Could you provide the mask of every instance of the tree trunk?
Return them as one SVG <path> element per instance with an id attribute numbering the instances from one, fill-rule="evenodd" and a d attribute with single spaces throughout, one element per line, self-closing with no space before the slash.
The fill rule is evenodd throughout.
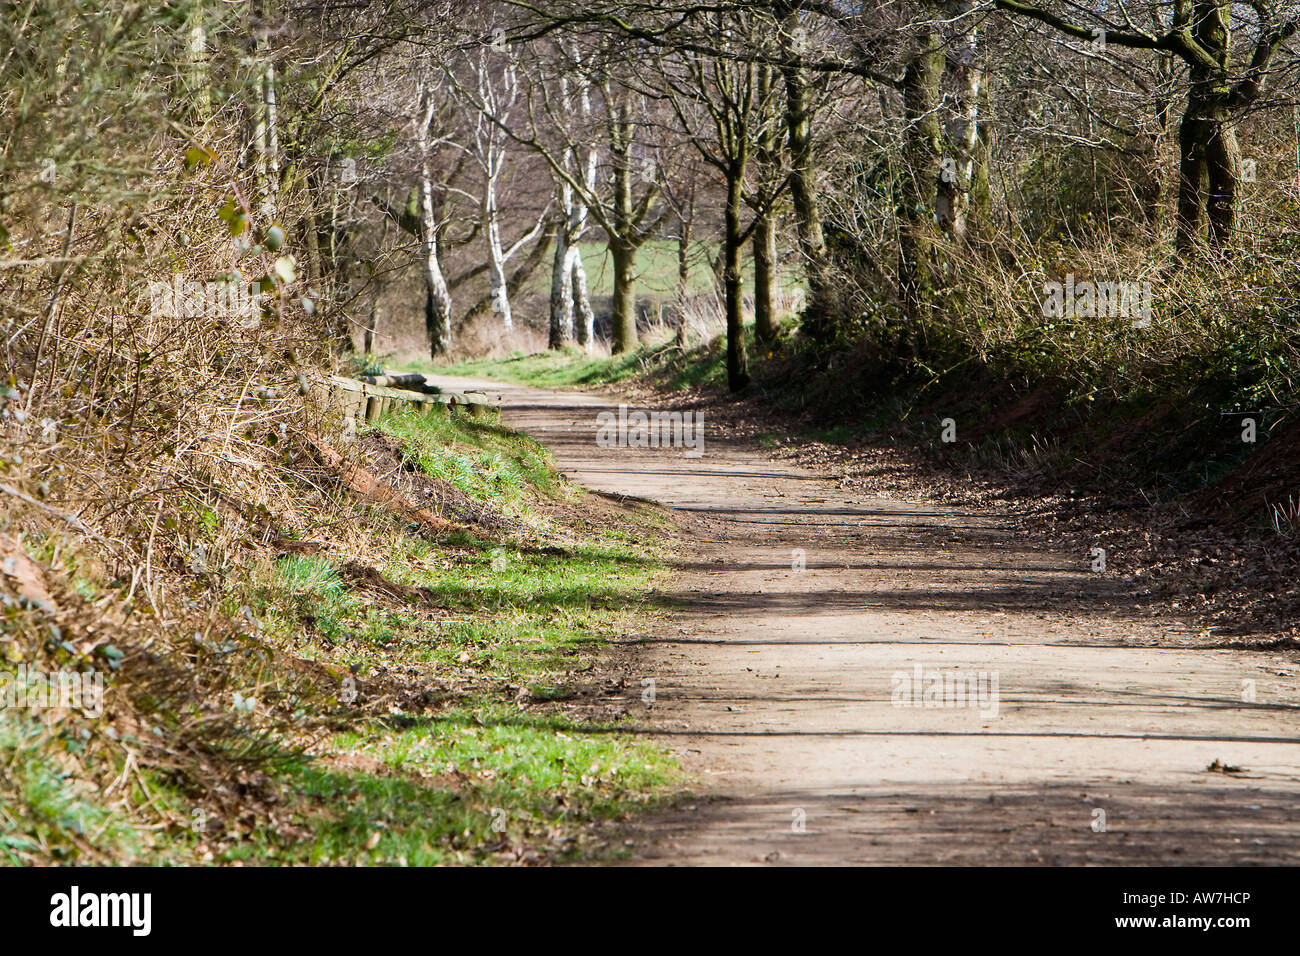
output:
<path id="1" fill-rule="evenodd" d="M 265 60 L 260 73 L 257 85 L 257 107 L 254 131 L 255 163 L 255 176 L 260 204 L 260 212 L 267 224 L 274 220 L 277 212 L 277 196 L 279 181 L 279 138 L 277 100 L 274 65 L 266 49 L 266 40 L 259 40 L 258 45 Z"/>
<path id="2" fill-rule="evenodd" d="M 534 243 L 522 262 L 509 273 L 504 287 L 507 295 L 512 297 L 516 295 L 552 251 L 552 244 L 556 238 L 556 230 L 548 228 L 543 233 L 540 239 Z M 463 328 L 476 319 L 488 313 L 496 301 L 496 296 L 490 292 L 473 303 L 461 318 L 455 328 Z M 513 256 L 508 253 L 505 260 L 509 261 Z"/>
<path id="3" fill-rule="evenodd" d="M 274 212 L 271 199 L 270 172 L 268 155 L 267 114 L 264 87 L 264 74 L 260 72 L 253 90 L 256 96 L 253 109 L 253 127 L 252 132 L 254 179 L 260 215 L 268 219 L 273 218 Z"/>
<path id="4" fill-rule="evenodd" d="M 1165 188 L 1161 168 L 1161 145 L 1169 130 L 1171 98 L 1165 90 L 1172 85 L 1175 69 L 1175 59 L 1167 54 L 1159 57 L 1154 66 L 1161 90 L 1155 103 L 1155 131 L 1149 134 L 1140 134 L 1136 146 L 1142 167 L 1141 177 L 1134 190 L 1141 208 L 1144 224 L 1153 230 L 1159 227 L 1164 211 Z"/>
<path id="5" fill-rule="evenodd" d="M 493 312 L 499 316 L 505 333 L 510 333 L 513 327 L 512 313 L 507 285 L 506 260 L 501 238 L 500 219 L 495 190 L 495 177 L 490 174 L 485 183 L 485 193 L 483 207 L 483 230 L 487 241 L 489 257 L 489 279 Z"/>
<path id="6" fill-rule="evenodd" d="M 770 214 L 762 213 L 756 225 L 752 241 L 755 276 L 754 307 L 756 340 L 762 344 L 769 344 L 777 339 L 777 326 L 773 302 L 777 283 L 776 266 L 777 262 L 776 225 Z"/>
<path id="7" fill-rule="evenodd" d="M 570 247 L 572 263 L 571 269 L 575 319 L 575 333 L 578 342 L 589 354 L 594 344 L 594 312 L 591 305 L 586 275 L 580 248 L 575 245 Z"/>
<path id="8" fill-rule="evenodd" d="M 426 287 L 425 320 L 431 358 L 437 359 L 447 354 L 452 347 L 452 297 L 440 262 L 439 234 L 442 227 L 443 195 L 441 188 L 435 187 L 432 169 L 434 147 L 430 140 L 430 129 L 436 114 L 437 100 L 431 89 L 420 84 L 421 119 L 417 124 L 417 142 L 420 159 L 420 181 L 417 194 L 415 190 L 408 194 L 406 207 L 398 223 L 417 223 L 424 256 L 424 272 Z"/>
<path id="9" fill-rule="evenodd" d="M 789 187 L 795 214 L 798 240 L 806 274 L 808 297 L 801 323 L 803 329 L 817 342 L 832 338 L 835 321 L 834 306 L 831 301 L 828 258 L 817 194 L 811 144 L 811 118 L 807 77 L 794 60 L 799 51 L 790 49 L 791 58 L 781 69 L 786 91 L 786 131 L 789 148 Z M 787 18 L 782 30 L 783 36 L 799 29 L 797 15 Z"/>
<path id="10" fill-rule="evenodd" d="M 1208 122 L 1195 114 L 1200 107 L 1190 97 L 1187 109 L 1179 128 L 1180 159 L 1176 222 L 1176 248 L 1183 253 L 1193 249 L 1200 239 L 1207 176 L 1206 155 L 1206 141 L 1209 137 Z"/>
<path id="11" fill-rule="evenodd" d="M 900 191 L 900 234 L 899 291 L 905 312 L 910 319 L 919 319 L 933 286 L 934 222 L 937 187 L 934 170 L 940 167 L 940 133 L 937 110 L 944 58 L 938 34 L 928 33 L 920 36 L 921 47 L 906 68 L 903 81 L 903 96 L 906 126 L 904 137 L 905 164 Z"/>
<path id="12" fill-rule="evenodd" d="M 1232 111 L 1230 103 L 1232 88 L 1228 68 L 1231 45 L 1229 5 L 1221 0 L 1203 0 L 1195 4 L 1192 20 L 1192 36 L 1220 65 L 1218 69 L 1195 65 L 1189 70 L 1190 87 L 1187 106 L 1179 128 L 1180 162 L 1175 245 L 1180 254 L 1190 251 L 1202 241 L 1202 215 L 1209 219 L 1209 243 L 1216 249 L 1226 248 L 1232 242 L 1237 225 L 1240 166 L 1240 150 L 1231 122 Z"/>
<path id="13" fill-rule="evenodd" d="M 331 310 L 335 316 L 335 326 L 333 332 L 333 338 L 337 348 L 341 354 L 350 354 L 356 351 L 353 335 L 353 325 L 350 314 L 350 310 L 353 304 L 353 279 L 354 263 L 349 253 L 345 251 L 338 258 L 335 268 L 336 275 L 335 284 L 336 292 Z"/>
<path id="14" fill-rule="evenodd" d="M 589 212 L 586 195 L 595 196 L 599 159 L 599 151 L 593 140 L 586 153 L 583 180 L 586 193 L 566 187 L 572 197 L 571 213 L 568 221 L 570 229 L 569 256 L 569 269 L 573 301 L 575 335 L 578 342 L 589 354 L 594 345 L 594 312 L 591 305 L 586 274 L 581 252 L 581 240 L 585 232 Z M 580 116 L 587 120 L 591 113 L 591 102 L 585 82 L 579 90 L 577 99 Z M 577 158 L 576 148 L 573 155 Z"/>
<path id="15" fill-rule="evenodd" d="M 556 184 L 561 215 L 557 231 L 557 245 L 553 266 L 550 305 L 550 349 L 564 348 L 576 337 L 578 343 L 590 352 L 594 336 L 594 321 L 581 254 L 580 241 L 586 229 L 586 222 L 589 211 L 582 194 L 566 180 Z M 589 193 L 594 193 L 598 156 L 594 148 L 588 151 L 584 175 L 584 184 Z M 584 115 L 589 112 L 584 91 L 581 100 L 584 104 Z M 568 103 L 566 91 L 564 102 Z"/>
<path id="16" fill-rule="evenodd" d="M 970 225 L 979 228 L 987 235 L 991 224 L 991 192 L 989 171 L 993 149 L 991 98 L 992 79 L 985 75 L 981 81 L 978 100 L 977 114 L 980 119 L 976 126 L 976 141 L 970 188 Z"/>
<path id="17" fill-rule="evenodd" d="M 750 379 L 744 337 L 741 261 L 742 241 L 741 216 L 743 168 L 729 170 L 724 242 L 724 281 L 727 339 L 727 362 L 728 386 L 731 391 L 739 391 L 748 385 Z"/>
<path id="18" fill-rule="evenodd" d="M 612 328 L 613 343 L 612 352 L 617 354 L 629 351 L 636 347 L 637 339 L 635 300 L 635 270 L 636 248 L 612 235 L 609 247 L 613 265 Z"/>
<path id="19" fill-rule="evenodd" d="M 677 248 L 677 272 L 676 295 L 677 308 L 676 345 L 683 350 L 687 347 L 687 316 L 686 312 L 689 284 L 690 265 L 689 260 L 689 248 L 693 226 L 694 210 L 694 188 L 693 183 L 687 211 L 680 216 L 680 224 Z"/>
<path id="20" fill-rule="evenodd" d="M 1211 248 L 1224 249 L 1233 242 L 1238 223 L 1241 152 L 1226 105 L 1192 94 L 1179 128 L 1180 160 L 1176 228 L 1176 247 L 1179 252 L 1188 252 L 1207 239 Z M 1205 219 L 1209 224 L 1208 237 L 1202 233 Z"/>
<path id="21" fill-rule="evenodd" d="M 1208 185 L 1207 210 L 1210 243 L 1213 248 L 1224 249 L 1231 245 L 1237 231 L 1239 208 L 1238 196 L 1241 166 L 1241 152 L 1234 127 L 1224 115 L 1216 119 L 1214 129 L 1206 146 L 1207 181 Z"/>
<path id="22" fill-rule="evenodd" d="M 966 235 L 971 205 L 971 192 L 975 177 L 978 144 L 980 93 L 984 73 L 978 63 L 977 27 L 961 19 L 970 8 L 967 0 L 948 3 L 949 14 L 960 24 L 961 34 L 948 47 L 944 67 L 945 104 L 944 153 L 939 168 L 936 202 L 937 219 L 940 230 L 951 239 L 960 240 Z"/>
<path id="23" fill-rule="evenodd" d="M 451 316 L 452 304 L 450 293 L 441 265 L 438 238 L 439 222 L 436 213 L 437 204 L 430 172 L 427 167 L 423 171 L 420 193 L 426 290 L 425 316 L 431 357 L 436 359 L 447 354 L 452 346 Z"/>
<path id="24" fill-rule="evenodd" d="M 374 351 L 375 341 L 380 318 L 380 309 L 377 294 L 372 300 L 368 323 L 364 331 L 363 342 L 363 350 L 366 355 L 372 355 Z"/>
<path id="25" fill-rule="evenodd" d="M 206 124 L 212 116 L 211 101 L 211 92 L 208 68 L 209 59 L 204 9 L 201 3 L 195 5 L 190 33 L 189 52 L 189 83 L 194 113 L 195 125 L 200 128 Z"/>
<path id="26" fill-rule="evenodd" d="M 307 273 L 309 284 L 318 285 L 322 292 L 325 278 L 320 247 L 320 232 L 316 212 L 315 190 L 312 184 L 312 178 L 309 173 L 302 181 L 303 208 L 304 212 L 302 223 L 305 244 Z"/>
<path id="27" fill-rule="evenodd" d="M 613 189 L 612 216 L 614 232 L 609 235 L 610 250 L 613 261 L 612 350 L 615 354 L 633 350 L 637 343 L 635 300 L 635 263 L 637 246 L 633 239 L 636 229 L 632 192 L 632 176 L 629 132 L 631 124 L 626 103 L 616 103 L 612 108 L 610 123 Z"/>
<path id="28" fill-rule="evenodd" d="M 548 348 L 558 350 L 565 348 L 573 338 L 574 312 L 572 265 L 566 225 L 562 223 L 557 229 L 556 244 L 553 261 L 549 307 L 549 325 Z"/>

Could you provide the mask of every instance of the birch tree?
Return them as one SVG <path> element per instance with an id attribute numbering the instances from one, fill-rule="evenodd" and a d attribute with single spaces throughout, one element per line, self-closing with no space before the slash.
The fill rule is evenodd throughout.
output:
<path id="1" fill-rule="evenodd" d="M 492 311 L 500 318 L 503 331 L 507 333 L 513 330 L 513 318 L 507 284 L 506 266 L 509 256 L 523 246 L 522 240 L 508 252 L 503 245 L 498 189 L 506 159 L 506 145 L 509 140 L 501 125 L 508 124 L 519 97 L 519 80 L 516 68 L 505 53 L 505 48 L 484 44 L 469 62 L 475 93 L 474 103 L 478 106 L 474 118 L 473 133 L 469 149 L 482 174 L 482 190 L 479 198 L 482 232 L 486 246 Z"/>
<path id="2" fill-rule="evenodd" d="M 551 349 L 562 349 L 575 337 L 579 345 L 590 351 L 594 340 L 594 315 L 589 298 L 586 276 L 581 254 L 580 241 L 586 230 L 589 211 L 585 196 L 595 194 L 599 150 L 594 138 L 584 150 L 576 143 L 562 151 L 562 159 L 573 177 L 580 175 L 585 190 L 576 190 L 567 177 L 556 177 L 556 189 L 560 220 L 555 247 L 551 283 L 548 344 Z M 585 126 L 591 120 L 591 100 L 589 87 L 580 74 L 575 74 L 572 83 L 567 68 L 558 79 L 560 107 L 567 113 L 574 110 Z"/>
<path id="3" fill-rule="evenodd" d="M 426 289 L 425 320 L 431 357 L 437 358 L 449 352 L 452 346 L 452 299 L 440 258 L 439 236 L 447 221 L 445 213 L 446 190 L 434 179 L 434 165 L 436 153 L 446 142 L 446 138 L 434 135 L 434 122 L 438 105 L 438 87 L 422 78 L 417 84 L 418 110 L 415 123 L 415 136 L 419 160 L 418 217 Z"/>
<path id="4" fill-rule="evenodd" d="M 637 341 L 635 294 L 637 252 L 659 227 L 667 207 L 660 203 L 659 180 L 644 176 L 644 157 L 636 154 L 649 130 L 642 122 L 647 115 L 645 100 L 624 80 L 615 79 L 612 74 L 630 69 L 617 61 L 582 68 L 591 81 L 592 93 L 599 93 L 599 108 L 593 103 L 592 124 L 575 133 L 574 118 L 564 113 L 562 106 L 543 84 L 539 89 L 541 103 L 530 103 L 527 131 L 509 126 L 480 99 L 475 105 L 513 140 L 530 148 L 548 164 L 556 178 L 568 186 L 606 234 L 613 275 L 612 312 L 612 349 L 616 354 L 635 348 Z M 572 154 L 596 132 L 604 142 L 607 161 L 598 167 L 594 181 L 573 165 Z"/>

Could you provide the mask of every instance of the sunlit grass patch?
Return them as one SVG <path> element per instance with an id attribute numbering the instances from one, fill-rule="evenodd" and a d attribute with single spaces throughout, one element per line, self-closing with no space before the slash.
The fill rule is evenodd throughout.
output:
<path id="1" fill-rule="evenodd" d="M 665 387 L 677 389 L 725 382 L 725 351 L 715 339 L 682 352 L 671 341 L 645 344 L 633 351 L 609 356 L 591 356 L 581 350 L 551 351 L 529 355 L 516 354 L 506 358 L 464 361 L 436 368 L 437 373 L 457 376 L 480 377 L 543 388 L 616 384 L 634 379 L 650 381 Z M 412 371 L 431 371 L 426 363 L 411 363 L 401 368 Z"/>
<path id="2" fill-rule="evenodd" d="M 531 489 L 539 493 L 553 493 L 559 486 L 557 474 L 544 447 L 525 436 L 491 421 L 468 419 L 460 415 L 432 414 L 409 410 L 386 415 L 373 427 L 400 440 L 423 472 L 450 483 L 465 494 L 480 501 L 494 501 L 517 505 Z"/>
<path id="3" fill-rule="evenodd" d="M 329 749 L 356 762 L 360 757 L 367 770 L 329 770 L 327 762 L 316 763 L 286 778 L 292 785 L 291 826 L 311 833 L 306 840 L 289 840 L 281 830 L 261 830 L 249 845 L 230 851 L 229 859 L 257 860 L 270 856 L 281 862 L 419 865 L 488 862 L 493 854 L 515 845 L 538 848 L 548 858 L 562 858 L 582 849 L 579 824 L 622 818 L 633 809 L 665 799 L 682 778 L 663 749 L 602 727 L 578 725 L 557 716 L 525 713 L 505 704 L 468 710 L 462 709 L 381 734 L 349 732 L 332 739 Z"/>

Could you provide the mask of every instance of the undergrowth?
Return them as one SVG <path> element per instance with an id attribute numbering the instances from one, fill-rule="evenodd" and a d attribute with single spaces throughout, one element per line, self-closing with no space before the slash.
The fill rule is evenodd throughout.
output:
<path id="1" fill-rule="evenodd" d="M 544 449 L 492 419 L 407 413 L 383 417 L 356 445 L 356 460 L 365 467 L 368 435 L 396 442 L 411 473 L 445 498 L 421 504 L 437 510 L 458 496 L 480 503 L 483 524 L 435 535 L 384 509 L 331 488 L 330 476 L 301 467 L 296 514 L 271 513 L 275 534 L 207 550 L 208 559 L 155 570 L 151 588 L 114 576 L 58 528 L 23 532 L 23 551 L 40 559 L 56 612 L 7 592 L 0 668 L 8 685 L 27 671 L 94 670 L 106 675 L 100 706 L 0 706 L 0 858 L 10 863 L 528 863 L 610 853 L 598 825 L 670 798 L 681 777 L 665 751 L 619 728 L 626 709 L 618 679 L 597 668 L 605 640 L 645 626 L 664 555 L 645 551 L 646 530 L 665 531 L 664 519 L 648 508 L 607 510 L 559 478 Z M 508 535 L 490 519 L 493 514 L 513 516 Z M 231 520 L 218 509 L 214 540 Z"/>

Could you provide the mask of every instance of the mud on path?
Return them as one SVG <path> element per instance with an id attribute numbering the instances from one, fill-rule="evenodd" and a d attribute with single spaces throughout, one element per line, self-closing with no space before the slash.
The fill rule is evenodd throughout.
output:
<path id="1" fill-rule="evenodd" d="M 862 496 L 748 447 L 706 435 L 703 458 L 686 458 L 681 449 L 602 448 L 595 445 L 596 416 L 612 399 L 448 378 L 455 389 L 480 388 L 502 405 L 505 419 L 551 447 L 561 472 L 590 489 L 658 500 L 682 516 L 684 561 L 673 585 L 680 609 L 667 633 L 651 631 L 636 651 L 639 676 L 655 680 L 655 703 L 646 708 L 636 685 L 629 705 L 637 727 L 666 743 L 697 778 L 701 799 L 634 829 L 636 860 L 651 864 L 1294 864 L 1300 861 L 1300 684 L 1295 652 L 1250 652 L 1209 647 L 1176 621 L 1137 620 L 1117 582 L 1088 572 L 1086 556 L 1035 549 L 991 514 Z M 919 666 L 924 690 L 938 676 L 984 674 L 984 700 L 962 706 L 898 706 Z M 795 571 L 795 549 L 802 549 L 806 568 Z"/>

